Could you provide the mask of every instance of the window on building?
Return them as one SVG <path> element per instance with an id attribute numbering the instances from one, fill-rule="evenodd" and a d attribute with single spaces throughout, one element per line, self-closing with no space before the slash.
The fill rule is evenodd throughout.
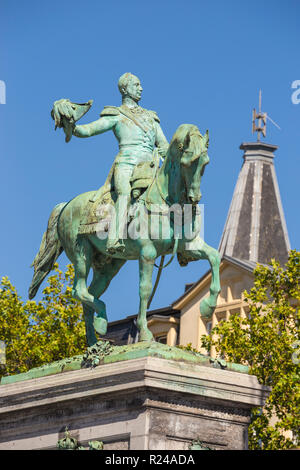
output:
<path id="1" fill-rule="evenodd" d="M 212 321 L 210 321 L 206 323 L 206 328 L 208 336 L 209 335 L 211 334 L 212 326 Z"/>
<path id="2" fill-rule="evenodd" d="M 165 336 L 159 336 L 155 338 L 156 341 L 163 344 L 167 344 L 167 335 L 163 335 Z"/>

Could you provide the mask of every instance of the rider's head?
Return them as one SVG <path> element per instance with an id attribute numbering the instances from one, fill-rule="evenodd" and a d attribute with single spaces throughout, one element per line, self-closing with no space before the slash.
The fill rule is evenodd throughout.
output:
<path id="1" fill-rule="evenodd" d="M 140 82 L 139 78 L 134 75 L 130 73 L 124 73 L 119 79 L 118 85 L 120 93 L 122 94 L 122 98 L 126 97 L 130 97 L 132 99 L 136 102 L 140 101 L 142 90 L 143 90 Z"/>

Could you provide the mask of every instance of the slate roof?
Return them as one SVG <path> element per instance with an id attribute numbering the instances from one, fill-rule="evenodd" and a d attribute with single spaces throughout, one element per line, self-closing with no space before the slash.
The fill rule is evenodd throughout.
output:
<path id="1" fill-rule="evenodd" d="M 282 265 L 287 261 L 290 245 L 274 164 L 274 153 L 279 147 L 261 142 L 242 143 L 240 149 L 244 150 L 244 160 L 234 192 L 219 247 L 221 256 L 225 255 L 237 259 L 268 264 L 272 258 L 276 258 Z"/>

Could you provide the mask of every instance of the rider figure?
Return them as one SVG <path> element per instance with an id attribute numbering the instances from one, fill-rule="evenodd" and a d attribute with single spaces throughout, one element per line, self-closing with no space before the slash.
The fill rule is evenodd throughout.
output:
<path id="1" fill-rule="evenodd" d="M 75 126 L 72 134 L 78 137 L 89 137 L 95 135 L 100 134 L 109 130 L 113 131 L 119 143 L 119 152 L 115 160 L 113 178 L 114 176 L 114 187 L 117 193 L 117 199 L 115 207 L 119 227 L 123 227 L 126 222 L 124 219 L 124 211 L 120 213 L 120 196 L 124 196 L 129 201 L 131 190 L 130 179 L 136 165 L 143 162 L 152 161 L 154 157 L 153 154 L 155 146 L 163 159 L 168 148 L 168 143 L 160 126 L 160 121 L 156 113 L 152 111 L 144 109 L 137 104 L 141 98 L 142 88 L 139 78 L 129 73 L 125 73 L 120 78 L 118 84 L 119 89 L 122 96 L 122 106 L 118 107 L 109 106 L 105 106 L 100 115 L 100 119 L 88 124 Z M 111 254 L 124 251 L 124 245 L 121 238 L 116 237 L 116 222 L 111 224 L 108 235 L 107 251 Z M 119 229 L 118 234 L 123 233 Z"/>

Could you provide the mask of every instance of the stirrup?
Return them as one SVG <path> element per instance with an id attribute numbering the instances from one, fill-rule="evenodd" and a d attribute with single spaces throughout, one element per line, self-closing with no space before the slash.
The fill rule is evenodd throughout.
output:
<path id="1" fill-rule="evenodd" d="M 112 255 L 118 253 L 123 253 L 125 250 L 125 246 L 123 242 L 119 240 L 113 240 L 111 243 L 111 245 L 109 241 L 108 242 L 106 250 L 108 253 Z"/>

